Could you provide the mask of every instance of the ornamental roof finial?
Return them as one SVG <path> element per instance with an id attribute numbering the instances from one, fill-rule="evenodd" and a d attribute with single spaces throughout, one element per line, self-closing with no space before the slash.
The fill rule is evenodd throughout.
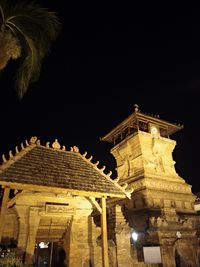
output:
<path id="1" fill-rule="evenodd" d="M 135 112 L 138 112 L 139 110 L 139 105 L 138 104 L 134 104 Z"/>
<path id="2" fill-rule="evenodd" d="M 55 149 L 60 149 L 61 146 L 60 145 L 57 138 L 56 140 L 55 138 L 55 140 L 52 145 L 52 148 Z"/>

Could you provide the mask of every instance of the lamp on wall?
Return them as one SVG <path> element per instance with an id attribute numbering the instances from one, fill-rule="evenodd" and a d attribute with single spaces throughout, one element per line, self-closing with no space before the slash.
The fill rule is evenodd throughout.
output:
<path id="1" fill-rule="evenodd" d="M 49 242 L 41 242 L 40 241 L 39 246 L 41 249 L 44 248 L 48 248 Z"/>
<path id="2" fill-rule="evenodd" d="M 180 239 L 182 235 L 180 231 L 178 231 L 176 232 L 176 236 L 179 240 Z"/>
<path id="3" fill-rule="evenodd" d="M 177 231 L 176 234 L 176 238 L 173 243 L 173 245 L 182 237 L 182 233 L 179 231 Z"/>
<path id="4" fill-rule="evenodd" d="M 134 231 L 135 232 L 132 232 L 131 236 L 134 242 L 136 242 L 138 239 L 138 233 Z"/>

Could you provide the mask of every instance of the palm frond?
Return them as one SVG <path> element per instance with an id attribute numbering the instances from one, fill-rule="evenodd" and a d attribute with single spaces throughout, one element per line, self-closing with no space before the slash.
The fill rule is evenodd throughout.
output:
<path id="1" fill-rule="evenodd" d="M 37 5 L 33 5 L 33 3 L 29 3 L 26 7 L 23 2 L 21 5 L 17 5 L 14 9 L 16 13 L 9 14 L 11 15 L 5 19 L 8 24 L 11 22 L 18 25 L 28 37 L 35 41 L 36 45 L 38 45 L 41 51 L 44 56 L 48 53 L 51 45 L 51 42 L 55 40 L 60 30 L 60 24 L 56 15 L 56 13 L 46 10 L 48 9 L 41 8 Z"/>
<path id="2" fill-rule="evenodd" d="M 49 53 L 51 47 L 52 41 L 54 41 L 59 33 L 61 28 L 61 26 L 58 20 L 56 13 L 52 12 L 47 9 L 42 8 L 34 2 L 21 1 L 11 5 L 11 1 L 6 7 L 4 0 L 0 0 L 0 5 L 2 9 L 2 13 L 0 23 L 4 24 L 4 28 L 8 29 L 19 41 L 21 46 L 22 52 L 21 64 L 18 69 L 16 77 L 16 86 L 19 97 L 22 98 L 24 94 L 27 90 L 30 83 L 38 80 L 40 73 L 42 61 L 45 56 Z"/>
<path id="3" fill-rule="evenodd" d="M 29 47 L 28 45 L 30 51 L 27 54 L 20 65 L 19 66 L 17 70 L 16 77 L 16 89 L 20 98 L 24 97 L 23 96 L 26 92 L 30 83 L 37 81 L 40 75 L 41 65 L 41 61 L 39 55 L 38 57 L 38 52 L 32 40 L 28 38 L 27 37 L 27 41 L 29 45 Z"/>
<path id="4" fill-rule="evenodd" d="M 4 19 L 4 12 L 2 6 L 0 4 L 0 12 L 1 18 L 0 16 L 0 21 L 4 21 L 5 17 Z"/>

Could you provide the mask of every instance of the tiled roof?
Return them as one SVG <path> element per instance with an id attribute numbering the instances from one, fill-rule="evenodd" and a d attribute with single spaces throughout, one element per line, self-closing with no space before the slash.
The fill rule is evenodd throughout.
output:
<path id="1" fill-rule="evenodd" d="M 86 156 L 80 154 L 77 147 L 72 148 L 71 151 L 66 151 L 64 146 L 62 150 L 56 139 L 51 148 L 47 142 L 47 146 L 43 146 L 32 139 L 29 145 L 26 141 L 27 146 L 26 148 L 22 147 L 23 148 L 19 153 L 18 148 L 15 157 L 10 151 L 10 159 L 7 161 L 3 155 L 4 162 L 0 167 L 0 184 L 3 182 L 51 187 L 83 191 L 105 193 L 105 195 L 110 195 L 115 194 L 124 196 L 125 194 L 122 188 L 107 175 L 102 170 L 98 169 L 97 164 L 91 163 L 91 159 L 87 159 Z"/>

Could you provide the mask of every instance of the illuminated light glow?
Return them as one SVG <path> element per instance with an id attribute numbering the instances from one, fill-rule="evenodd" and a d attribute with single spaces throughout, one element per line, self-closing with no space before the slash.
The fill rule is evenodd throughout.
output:
<path id="1" fill-rule="evenodd" d="M 131 234 L 133 240 L 136 241 L 137 241 L 138 237 L 138 233 L 134 232 Z"/>
<path id="2" fill-rule="evenodd" d="M 48 248 L 48 246 L 49 242 L 40 242 L 39 245 L 40 248 Z"/>
<path id="3" fill-rule="evenodd" d="M 182 235 L 180 231 L 177 231 L 176 234 L 177 238 L 181 238 Z"/>
<path id="4" fill-rule="evenodd" d="M 154 126 L 152 126 L 151 129 L 151 133 L 153 134 L 157 134 L 158 133 L 158 129 Z"/>

